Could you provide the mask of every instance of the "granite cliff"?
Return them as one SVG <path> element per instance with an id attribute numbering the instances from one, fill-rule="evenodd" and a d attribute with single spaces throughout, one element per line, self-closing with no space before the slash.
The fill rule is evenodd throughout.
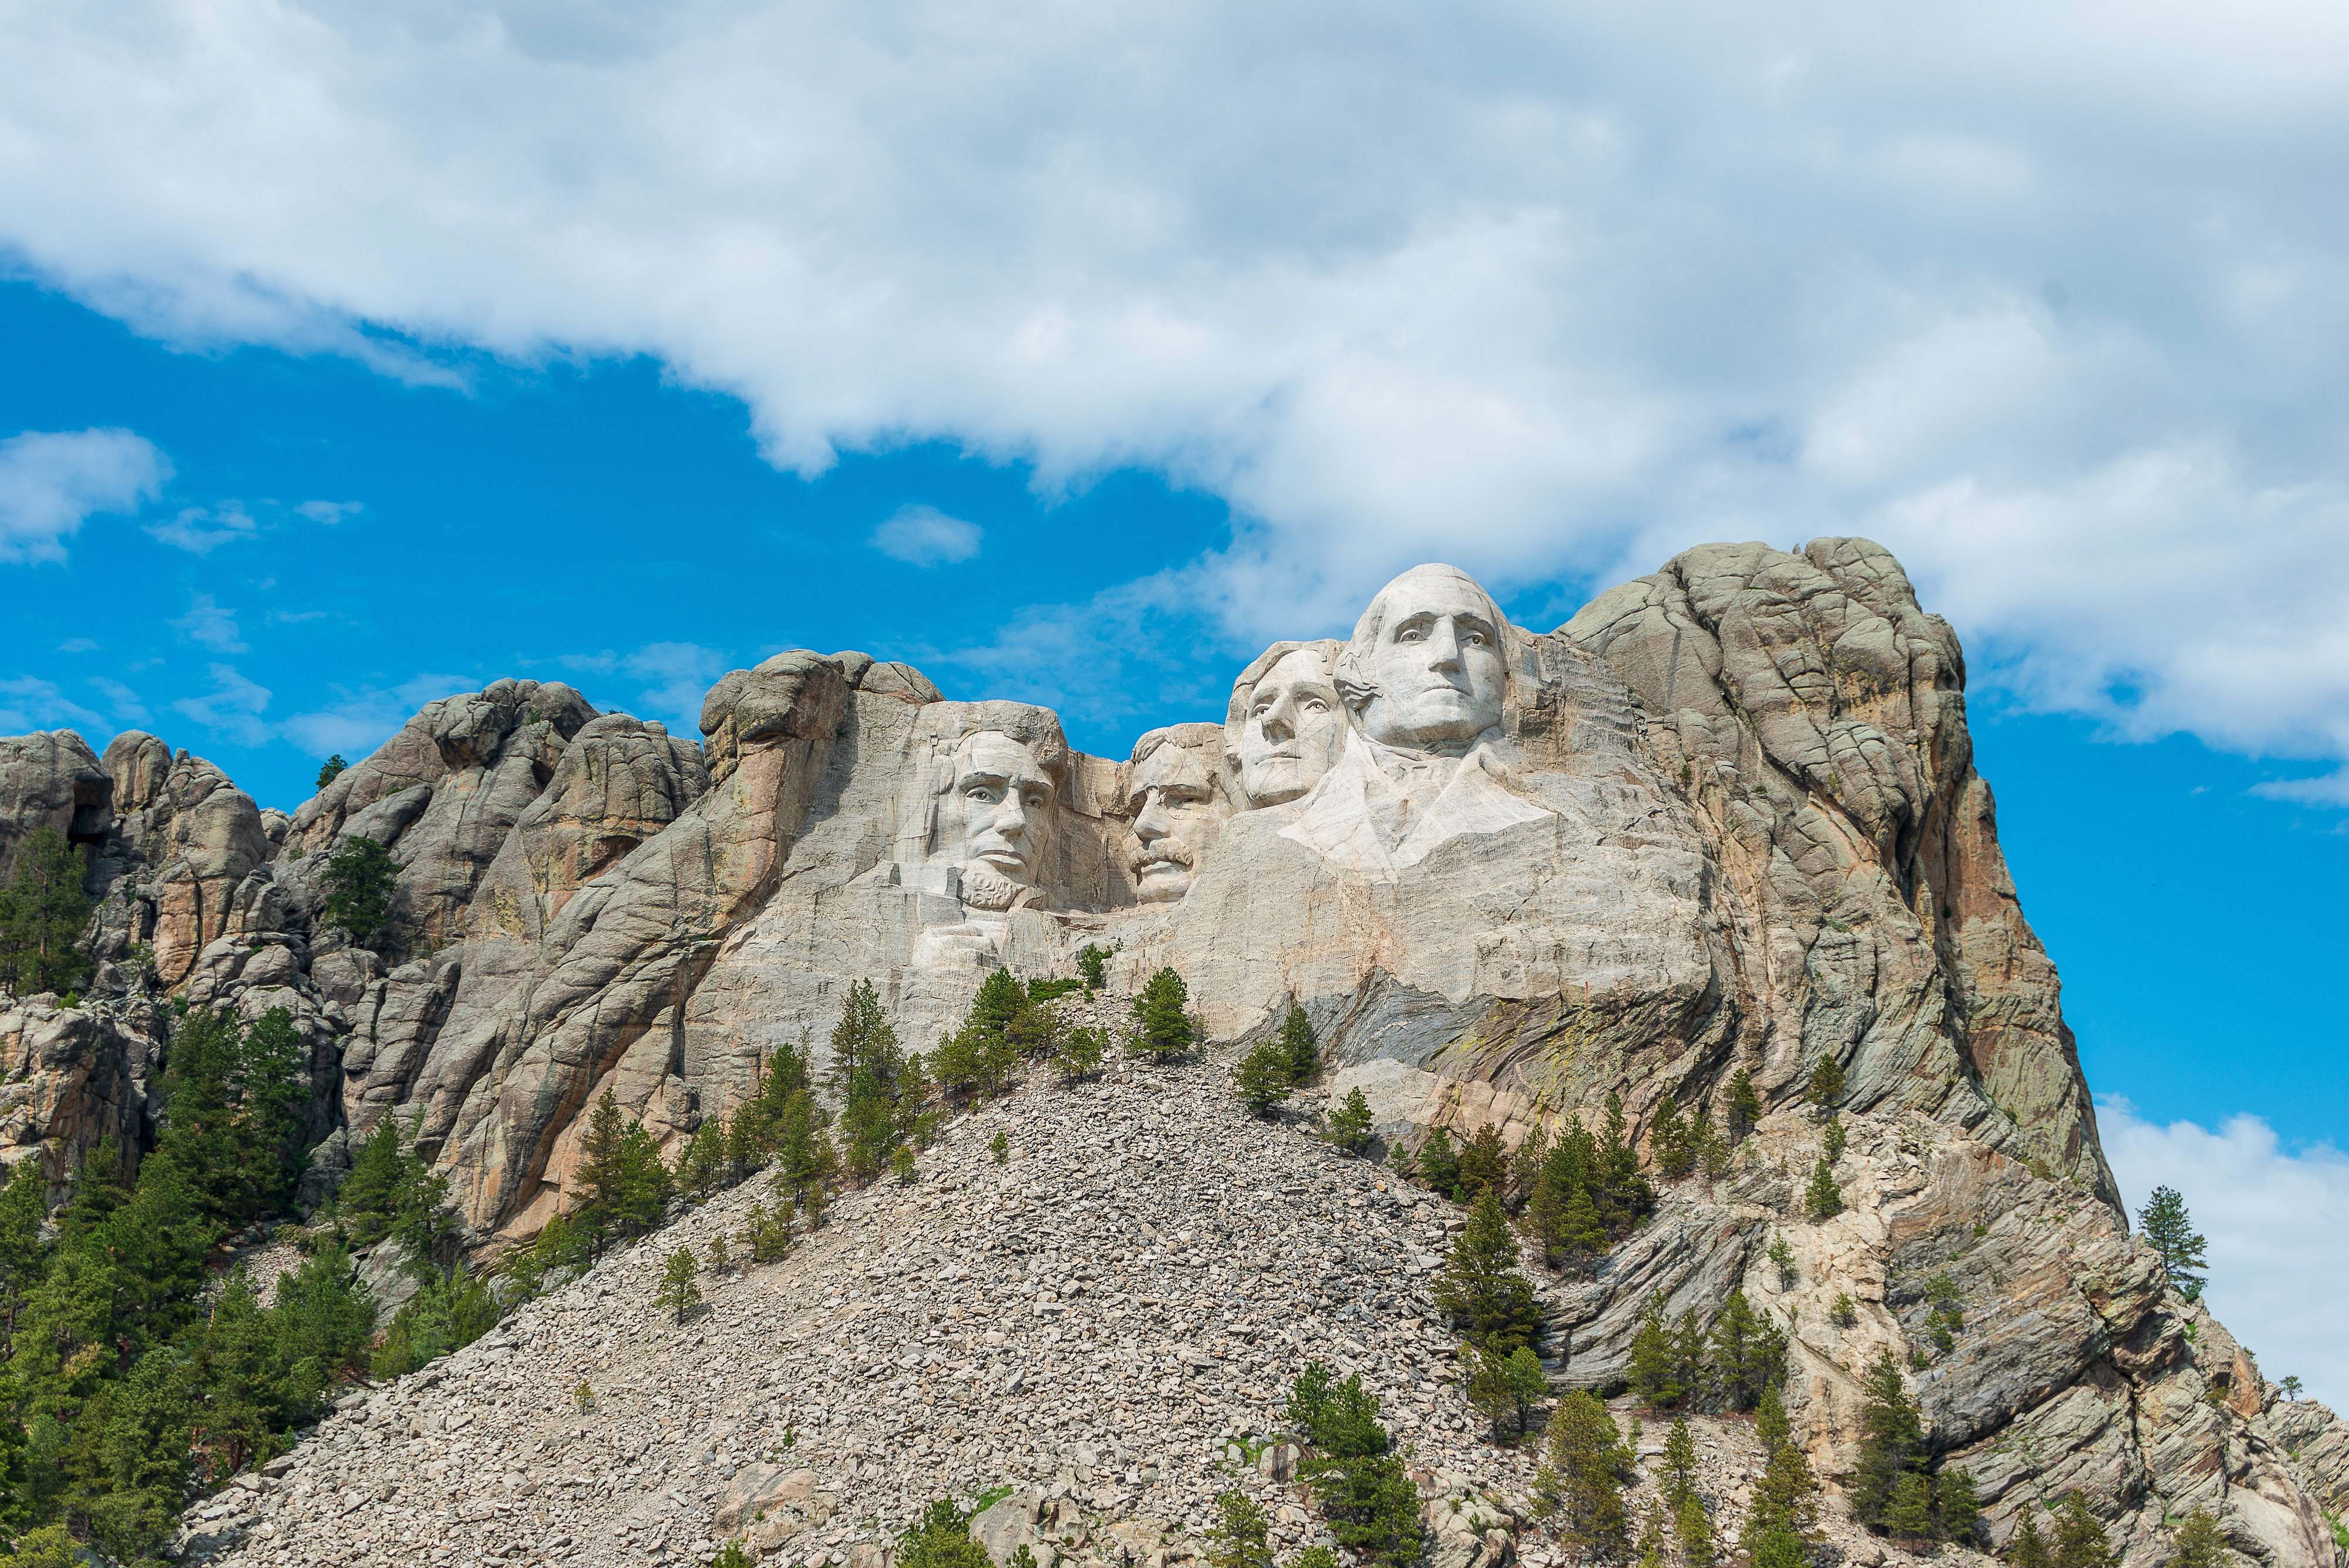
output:
<path id="1" fill-rule="evenodd" d="M 2236 1551 L 2277 1568 L 2332 1568 L 2340 1559 L 2324 1515 L 2349 1481 L 2340 1426 L 2285 1403 L 2220 1324 L 2175 1293 L 2120 1210 L 2048 958 L 2023 918 L 1970 747 L 1960 643 L 1878 545 L 1830 538 L 1793 555 L 1754 545 L 1695 548 L 1540 635 L 1512 626 L 1481 587 L 1450 567 L 1417 567 L 1381 592 L 1349 640 L 1278 644 L 1242 670 L 1225 719 L 1153 731 L 1123 760 L 1075 752 L 1046 709 L 946 699 L 917 670 L 856 653 L 788 652 L 720 680 L 705 700 L 698 745 L 546 682 L 508 681 L 433 703 L 291 816 L 263 810 L 209 763 L 134 732 L 97 753 L 69 732 L 0 741 L 0 868 L 27 831 L 54 826 L 88 847 L 98 980 L 79 1005 L 21 998 L 0 1012 L 6 1159 L 43 1158 L 57 1181 L 101 1143 L 138 1147 L 169 999 L 293 1014 L 311 1055 L 317 1192 L 330 1189 L 353 1139 L 398 1116 L 449 1176 L 480 1248 L 524 1240 L 563 1206 L 588 1105 L 605 1090 L 672 1144 L 740 1101 L 779 1043 L 823 1040 L 851 983 L 869 978 L 909 1044 L 949 1028 L 991 970 L 1065 976 L 1081 946 L 1110 947 L 1112 992 L 1173 965 L 1219 1050 L 1244 1050 L 1301 1005 L 1321 1041 L 1330 1094 L 1363 1090 L 1383 1146 L 1494 1126 L 1511 1142 L 1619 1101 L 1642 1138 L 1666 1104 L 1721 1116 L 1733 1075 L 1745 1073 L 1769 1112 L 1725 1174 L 1669 1184 L 1661 1211 L 1588 1278 L 1544 1287 L 1561 1385 L 1612 1386 L 1646 1302 L 1708 1317 L 1741 1288 L 1791 1334 L 1790 1410 L 1823 1472 L 1846 1468 L 1862 1366 L 1881 1346 L 1911 1362 L 1932 1445 L 1979 1478 L 1989 1538 L 2003 1540 L 2024 1501 L 2080 1490 L 2136 1568 L 2167 1561 L 2167 1519 L 2208 1504 Z M 325 854 L 357 835 L 382 841 L 400 864 L 397 947 L 357 949 L 319 918 Z M 1796 1097 L 1822 1058 L 1845 1068 L 1844 1214 L 1811 1222 L 1797 1199 L 1822 1135 Z M 1953 1278 L 1973 1328 L 1945 1351 L 1928 1334 L 1925 1281 Z M 1099 1291 L 1121 1290 L 1113 1247 L 1091 1262 Z M 1481 1480 L 1496 1520 L 1512 1482 Z M 336 1436 L 338 1475 L 365 1444 Z"/>

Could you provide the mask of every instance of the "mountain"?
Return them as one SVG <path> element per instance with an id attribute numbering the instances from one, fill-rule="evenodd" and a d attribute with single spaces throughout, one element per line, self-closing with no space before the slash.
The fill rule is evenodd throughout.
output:
<path id="1" fill-rule="evenodd" d="M 1124 760 L 1074 752 L 1046 709 L 946 699 L 917 670 L 857 654 L 785 653 L 719 681 L 694 744 L 548 682 L 506 681 L 432 704 L 290 816 L 261 810 L 209 763 L 133 732 L 98 753 L 67 732 L 0 742 L 0 870 L 45 826 L 88 846 L 98 974 L 78 1006 L 32 997 L 0 1013 L 11 1159 L 40 1158 L 58 1189 L 84 1156 L 150 1139 L 174 1001 L 292 1017 L 309 1066 L 313 1201 L 386 1117 L 413 1130 L 483 1258 L 524 1242 L 574 1201 L 589 1108 L 605 1093 L 671 1150 L 752 1096 L 774 1051 L 804 1040 L 820 1074 L 852 985 L 869 980 L 900 1038 L 919 1048 L 957 1028 L 988 976 L 1073 977 L 1084 948 L 1106 953 L 1102 992 L 1120 1003 L 1172 969 L 1217 1064 L 1271 1039 L 1295 1007 L 1317 1036 L 1328 1102 L 1360 1090 L 1381 1152 L 1495 1132 L 1507 1147 L 1619 1117 L 1660 1201 L 1592 1266 L 1540 1282 L 1553 1386 L 1619 1389 L 1650 1306 L 1709 1325 L 1737 1294 L 1787 1336 L 1785 1403 L 1813 1468 L 1832 1480 L 1857 1467 L 1862 1378 L 1882 1350 L 1905 1368 L 1936 1461 L 1975 1478 L 1987 1542 L 2005 1543 L 2026 1504 L 2079 1491 L 2132 1568 L 2168 1562 L 2176 1518 L 2208 1507 L 2234 1551 L 2281 1568 L 2333 1564 L 2349 1443 L 2322 1407 L 2290 1404 L 2127 1230 L 2047 957 L 2023 917 L 1966 729 L 1962 651 L 1881 547 L 1829 538 L 1792 555 L 1753 544 L 1696 548 L 1536 636 L 1452 567 L 1417 567 L 1381 592 L 1349 640 L 1278 644 L 1242 670 L 1226 717 L 1152 731 Z M 1522 1457 L 1471 1442 L 1421 1267 L 1459 1210 L 1233 1104 L 1222 1072 L 1121 1064 L 1104 1085 L 989 1102 L 923 1155 L 917 1186 L 865 1188 L 791 1258 L 717 1287 L 707 1329 L 656 1333 L 647 1315 L 660 1240 L 605 1262 L 446 1363 L 352 1404 L 274 1477 L 212 1506 L 239 1562 L 312 1561 L 330 1538 L 398 1549 L 424 1523 L 523 1560 L 631 1562 L 717 1540 L 729 1487 L 790 1484 L 843 1552 L 902 1526 L 927 1493 L 1009 1483 L 1033 1545 L 1081 1559 L 1193 1549 L 1211 1459 L 1279 1437 L 1278 1390 L 1309 1355 L 1347 1355 L 1405 1407 L 1428 1506 L 1485 1520 L 1454 1568 L 1538 1554 Z M 364 836 L 399 865 L 390 924 L 363 947 L 323 917 L 326 862 Z M 1692 1116 L 1726 1129 L 1737 1084 L 1759 1096 L 1759 1126 L 1689 1175 L 1667 1175 Z M 1727 1521 L 1751 1432 L 1728 1417 L 1706 1424 Z M 574 1376 L 624 1379 L 605 1412 L 564 1410 Z M 972 1141 L 995 1122 L 1029 1157 L 997 1168 Z M 677 1223 L 697 1239 L 750 1199 L 737 1191 Z M 1842 1075 L 1831 1123 L 1805 1094 L 1824 1062 Z M 1822 1168 L 1841 1211 L 1806 1203 Z"/>

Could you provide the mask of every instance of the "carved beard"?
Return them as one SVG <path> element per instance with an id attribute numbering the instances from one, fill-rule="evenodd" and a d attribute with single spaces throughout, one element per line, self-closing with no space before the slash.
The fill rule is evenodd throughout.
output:
<path id="1" fill-rule="evenodd" d="M 991 912 L 1008 910 L 1024 888 L 985 862 L 971 862 L 961 867 L 961 898 L 967 907 Z"/>

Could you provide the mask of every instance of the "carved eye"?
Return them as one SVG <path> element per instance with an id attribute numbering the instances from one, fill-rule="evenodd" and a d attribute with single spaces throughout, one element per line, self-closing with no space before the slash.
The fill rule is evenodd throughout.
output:
<path id="1" fill-rule="evenodd" d="M 1466 633 L 1462 639 L 1467 646 L 1485 646 L 1488 639 L 1484 632 L 1472 630 Z"/>
<path id="2" fill-rule="evenodd" d="M 1396 641 L 1401 642 L 1416 642 L 1424 640 L 1425 633 L 1423 629 L 1416 627 L 1402 628 L 1397 635 Z"/>
<path id="3" fill-rule="evenodd" d="M 1041 811 L 1049 803 L 1049 798 L 1042 791 L 1032 791 L 1027 793 L 1023 797 L 1024 804 L 1032 809 Z"/>
<path id="4" fill-rule="evenodd" d="M 1304 699 L 1302 705 L 1307 711 L 1317 713 L 1329 711 L 1329 703 L 1317 697 Z"/>
<path id="5" fill-rule="evenodd" d="M 983 784 L 973 784 L 967 789 L 966 794 L 968 798 L 977 801 L 988 801 L 994 798 L 994 793 L 989 786 Z"/>

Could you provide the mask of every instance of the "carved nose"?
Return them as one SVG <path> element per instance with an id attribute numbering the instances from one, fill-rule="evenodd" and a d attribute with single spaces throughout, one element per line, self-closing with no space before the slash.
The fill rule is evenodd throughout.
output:
<path id="1" fill-rule="evenodd" d="M 1025 805 L 1016 794 L 1008 795 L 993 819 L 993 826 L 997 833 L 1007 839 L 1015 841 L 1023 836 L 1030 823 L 1029 815 Z"/>
<path id="2" fill-rule="evenodd" d="M 1439 620 L 1429 634 L 1428 646 L 1431 669 L 1442 670 L 1455 670 L 1461 667 L 1462 645 L 1455 628 L 1447 620 Z"/>
<path id="3" fill-rule="evenodd" d="M 1154 791 L 1144 796 L 1144 803 L 1134 822 L 1133 830 L 1136 837 L 1145 845 L 1165 836 L 1170 830 L 1164 806 L 1164 797 Z"/>
<path id="4" fill-rule="evenodd" d="M 1292 737 L 1295 732 L 1295 705 L 1289 693 L 1282 692 L 1264 713 L 1259 723 L 1260 730 L 1268 740 L 1275 742 L 1284 741 Z"/>

